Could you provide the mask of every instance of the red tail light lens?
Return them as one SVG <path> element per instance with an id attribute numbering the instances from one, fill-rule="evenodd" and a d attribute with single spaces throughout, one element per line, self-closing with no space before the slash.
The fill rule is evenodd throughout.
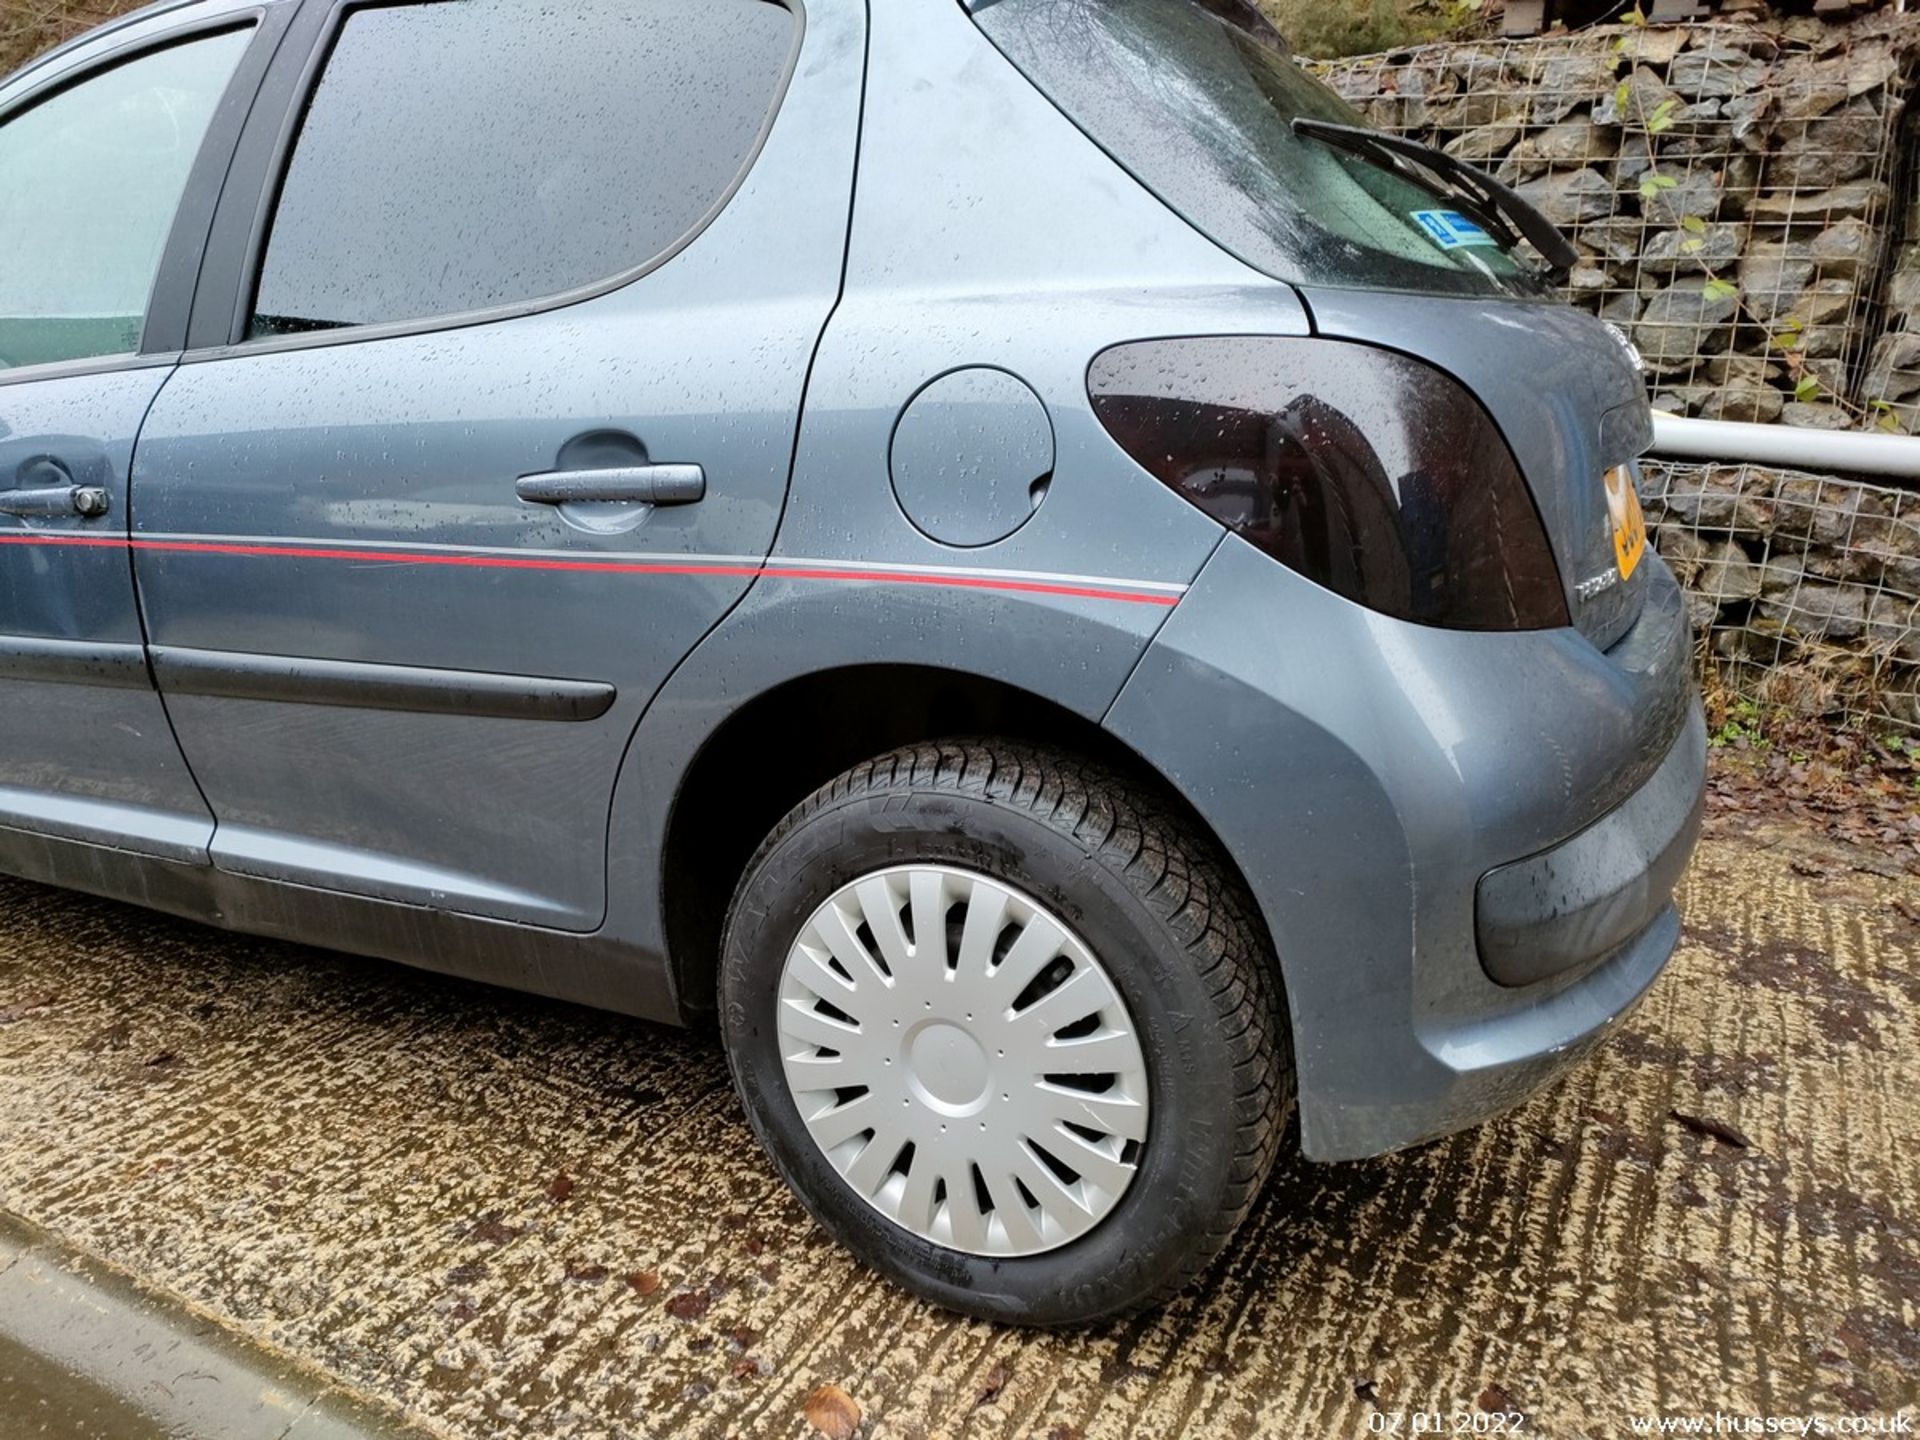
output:
<path id="1" fill-rule="evenodd" d="M 1289 568 L 1372 610 L 1412 622 L 1455 629 L 1506 631 L 1563 627 L 1571 623 L 1563 586 L 1540 517 L 1507 445 L 1478 401 L 1450 377 L 1412 359 L 1366 346 L 1323 340 L 1227 337 L 1139 342 L 1107 350 L 1090 368 L 1089 387 L 1097 418 L 1130 456 L 1178 494 Z"/>

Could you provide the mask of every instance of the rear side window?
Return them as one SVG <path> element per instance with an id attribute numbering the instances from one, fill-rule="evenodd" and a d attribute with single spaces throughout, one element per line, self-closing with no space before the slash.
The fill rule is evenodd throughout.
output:
<path id="1" fill-rule="evenodd" d="M 982 30 L 1022 72 L 1101 147 L 1191 224 L 1247 263 L 1281 280 L 1300 283 L 1449 293 L 1543 293 L 1532 268 L 1497 247 L 1444 248 L 1420 217 L 1446 211 L 1448 202 L 1365 161 L 1293 132 L 1296 117 L 1363 125 L 1358 112 L 1302 70 L 1247 0 L 995 0 L 976 15 Z"/>
<path id="2" fill-rule="evenodd" d="M 132 354 L 138 350 L 150 297 L 173 222 L 212 117 L 251 38 L 250 31 L 235 31 L 155 51 L 79 82 L 0 124 L 0 369 Z"/>
<path id="3" fill-rule="evenodd" d="M 797 40 L 797 17 L 772 0 L 571 0 L 560 6 L 516 0 L 437 0 L 349 11 L 302 123 L 273 221 L 256 297 L 252 335 L 262 337 L 459 314 L 555 296 L 636 269 L 684 241 L 732 188 L 750 162 L 777 104 Z"/>

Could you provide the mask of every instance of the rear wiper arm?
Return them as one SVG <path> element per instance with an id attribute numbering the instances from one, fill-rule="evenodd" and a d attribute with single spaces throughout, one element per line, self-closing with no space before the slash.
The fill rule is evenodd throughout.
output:
<path id="1" fill-rule="evenodd" d="M 1569 271 L 1579 260 L 1579 252 L 1551 220 L 1523 196 L 1488 173 L 1427 144 L 1369 129 L 1303 117 L 1292 120 L 1293 131 L 1356 155 L 1400 175 L 1440 198 L 1453 200 L 1471 218 L 1496 235 L 1510 241 L 1524 237 L 1555 271 Z"/>

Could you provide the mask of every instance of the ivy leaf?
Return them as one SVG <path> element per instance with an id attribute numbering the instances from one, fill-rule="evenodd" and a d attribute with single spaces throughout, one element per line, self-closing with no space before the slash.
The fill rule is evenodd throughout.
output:
<path id="1" fill-rule="evenodd" d="M 1640 182 L 1640 193 L 1642 198 L 1649 200 L 1656 198 L 1662 192 L 1676 188 L 1679 182 L 1673 177 L 1650 172 Z"/>
<path id="2" fill-rule="evenodd" d="M 1682 228 L 1692 235 L 1704 235 L 1708 229 L 1707 222 L 1703 217 L 1694 215 L 1684 216 L 1681 222 Z"/>
<path id="3" fill-rule="evenodd" d="M 1739 294 L 1739 286 L 1722 278 L 1715 277 L 1707 281 L 1702 288 L 1702 293 L 1709 301 L 1718 301 L 1733 298 Z"/>
<path id="4" fill-rule="evenodd" d="M 1677 101 L 1670 99 L 1661 102 L 1646 120 L 1646 128 L 1649 134 L 1658 135 L 1671 128 L 1674 123 L 1674 113 L 1677 108 Z"/>
<path id="5" fill-rule="evenodd" d="M 1817 378 L 1811 375 L 1806 375 L 1798 382 L 1793 393 L 1796 400 L 1801 403 L 1810 403 L 1819 397 L 1821 388 Z"/>
<path id="6" fill-rule="evenodd" d="M 1706 246 L 1706 240 L 1700 236 L 1683 241 L 1679 248 L 1682 254 L 1690 255 L 1699 253 Z"/>

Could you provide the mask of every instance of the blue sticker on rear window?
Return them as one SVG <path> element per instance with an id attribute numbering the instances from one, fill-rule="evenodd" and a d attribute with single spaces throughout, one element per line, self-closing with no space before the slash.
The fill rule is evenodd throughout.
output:
<path id="1" fill-rule="evenodd" d="M 1497 248 L 1498 243 L 1491 234 L 1460 212 L 1448 210 L 1413 211 L 1411 218 L 1443 249 L 1450 250 L 1469 247 L 1484 247 Z"/>

